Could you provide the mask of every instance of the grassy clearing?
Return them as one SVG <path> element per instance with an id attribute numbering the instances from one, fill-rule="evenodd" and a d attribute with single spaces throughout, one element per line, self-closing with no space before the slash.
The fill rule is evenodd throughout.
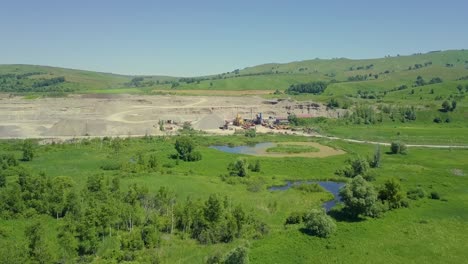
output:
<path id="1" fill-rule="evenodd" d="M 266 152 L 277 153 L 282 153 L 293 154 L 302 153 L 317 152 L 321 151 L 318 148 L 310 146 L 306 146 L 289 144 L 278 144 L 280 145 L 270 148 L 267 149 Z"/>

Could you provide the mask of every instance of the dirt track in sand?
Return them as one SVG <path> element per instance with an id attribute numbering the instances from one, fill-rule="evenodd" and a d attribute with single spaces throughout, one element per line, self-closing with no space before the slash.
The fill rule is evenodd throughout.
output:
<path id="1" fill-rule="evenodd" d="M 114 136 L 153 135 L 164 134 L 159 129 L 158 120 L 172 120 L 178 122 L 191 122 L 195 127 L 199 127 L 205 130 L 215 130 L 226 120 L 232 120 L 238 113 L 246 118 L 254 118 L 257 113 L 263 113 L 263 117 L 276 116 L 286 117 L 288 112 L 299 114 L 309 114 L 316 116 L 336 117 L 339 113 L 335 111 L 327 111 L 325 106 L 308 102 L 282 101 L 273 103 L 257 96 L 188 96 L 168 95 L 152 96 L 130 95 L 74 95 L 64 98 L 43 98 L 30 100 L 19 97 L 12 97 L 0 94 L 0 138 L 43 138 L 93 136 Z"/>

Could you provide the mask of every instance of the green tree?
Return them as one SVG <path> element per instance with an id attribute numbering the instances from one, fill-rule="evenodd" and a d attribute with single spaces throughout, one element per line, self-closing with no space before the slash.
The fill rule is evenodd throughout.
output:
<path id="1" fill-rule="evenodd" d="M 195 144 L 191 138 L 187 137 L 181 137 L 177 139 L 176 138 L 175 147 L 175 148 L 178 153 L 178 157 L 181 159 L 185 161 L 196 161 L 201 160 L 202 157 L 200 152 L 195 151 Z"/>
<path id="2" fill-rule="evenodd" d="M 35 263 L 45 264 L 48 263 L 52 263 L 56 260 L 50 247 L 49 243 L 46 239 L 46 233 L 44 225 L 42 221 L 37 221 L 26 228 L 25 232 L 28 242 L 28 254 L 30 259 Z"/>
<path id="3" fill-rule="evenodd" d="M 378 197 L 380 200 L 388 202 L 389 207 L 392 209 L 399 208 L 405 196 L 401 189 L 401 186 L 399 181 L 393 178 L 385 182 L 383 187 L 379 192 Z"/>
<path id="4" fill-rule="evenodd" d="M 337 171 L 337 173 L 349 178 L 353 178 L 359 175 L 364 176 L 368 173 L 369 167 L 369 162 L 365 159 L 359 156 L 356 156 L 358 157 L 348 159 L 347 161 L 347 165 L 344 169 Z"/>
<path id="5" fill-rule="evenodd" d="M 5 187 L 6 185 L 6 175 L 4 170 L 0 169 L 0 188 Z"/>
<path id="6" fill-rule="evenodd" d="M 295 114 L 293 113 L 288 116 L 288 120 L 291 125 L 295 125 L 295 126 L 299 125 L 299 120 Z"/>
<path id="7" fill-rule="evenodd" d="M 158 163 L 157 158 L 155 154 L 151 154 L 153 155 L 150 155 L 148 162 L 148 168 L 151 170 L 156 170 L 158 166 Z"/>
<path id="8" fill-rule="evenodd" d="M 371 211 L 373 207 L 377 200 L 377 195 L 374 189 L 374 187 L 361 176 L 356 176 L 358 177 L 353 178 L 350 183 L 346 184 L 340 191 L 340 195 L 344 204 L 345 204 L 345 209 L 348 214 L 354 217 L 358 217 L 360 215 L 371 215 Z"/>
<path id="9" fill-rule="evenodd" d="M 206 202 L 205 201 L 204 213 L 206 220 L 207 220 L 212 223 L 218 222 L 220 220 L 223 213 L 223 208 L 222 203 L 218 196 L 213 194 L 212 195 L 211 194 Z"/>
<path id="10" fill-rule="evenodd" d="M 370 166 L 373 168 L 379 168 L 381 164 L 381 150 L 380 145 L 376 145 L 376 146 L 373 157 L 372 161 L 370 162 Z"/>
<path id="11" fill-rule="evenodd" d="M 450 111 L 452 107 L 450 103 L 446 100 L 446 102 L 445 100 L 442 104 L 442 110 L 446 112 Z"/>
<path id="12" fill-rule="evenodd" d="M 248 176 L 248 165 L 246 160 L 241 158 L 239 158 L 234 162 L 229 164 L 228 167 L 228 171 L 229 171 L 231 176 L 235 176 L 244 177 Z"/>
<path id="13" fill-rule="evenodd" d="M 451 104 L 451 106 L 450 111 L 454 111 L 455 110 L 457 106 L 457 103 L 454 99 Z"/>
<path id="14" fill-rule="evenodd" d="M 305 217 L 305 226 L 313 235 L 321 237 L 328 237 L 336 231 L 336 225 L 333 219 L 329 216 L 326 213 L 323 209 L 312 209 Z"/>

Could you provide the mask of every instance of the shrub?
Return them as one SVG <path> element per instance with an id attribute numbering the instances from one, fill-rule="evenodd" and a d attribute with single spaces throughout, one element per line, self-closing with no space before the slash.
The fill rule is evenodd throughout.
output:
<path id="1" fill-rule="evenodd" d="M 260 172 L 261 170 L 260 162 L 261 161 L 257 160 L 256 159 L 255 164 L 249 164 L 248 167 L 252 172 Z"/>
<path id="2" fill-rule="evenodd" d="M 178 153 L 178 158 L 179 158 L 185 161 L 197 161 L 202 159 L 201 153 L 194 151 L 195 147 L 195 144 L 190 137 L 181 137 L 177 139 L 176 138 L 175 147 L 175 148 Z"/>
<path id="3" fill-rule="evenodd" d="M 293 188 L 306 193 L 321 192 L 325 191 L 324 190 L 319 184 L 315 183 L 310 183 L 312 184 L 306 184 L 294 185 Z"/>
<path id="4" fill-rule="evenodd" d="M 33 145 L 31 141 L 29 140 L 25 140 L 22 147 L 23 155 L 22 160 L 25 161 L 32 161 L 34 156 L 33 147 Z"/>
<path id="5" fill-rule="evenodd" d="M 406 154 L 407 148 L 405 144 L 401 142 L 392 142 L 391 145 L 391 153 L 394 154 Z"/>
<path id="6" fill-rule="evenodd" d="M 244 246 L 240 246 L 234 249 L 226 255 L 224 260 L 223 263 L 226 264 L 248 264 L 249 262 L 248 252 L 247 248 L 243 247 Z"/>
<path id="7" fill-rule="evenodd" d="M 395 179 L 390 179 L 385 182 L 383 188 L 379 191 L 378 198 L 383 201 L 388 202 L 389 208 L 392 209 L 399 208 L 401 205 L 402 200 L 404 199 L 404 195 L 401 190 L 401 186 L 399 181 Z"/>
<path id="8" fill-rule="evenodd" d="M 117 162 L 111 161 L 107 161 L 99 167 L 103 170 L 109 171 L 112 170 L 119 170 L 121 168 L 121 164 Z"/>
<path id="9" fill-rule="evenodd" d="M 248 168 L 247 161 L 244 159 L 238 159 L 237 161 L 229 164 L 227 168 L 231 176 L 235 176 L 244 177 L 248 176 L 247 169 Z"/>
<path id="10" fill-rule="evenodd" d="M 256 137 L 256 129 L 249 129 L 247 130 L 246 130 L 244 135 L 247 137 L 253 138 Z"/>
<path id="11" fill-rule="evenodd" d="M 439 200 L 440 198 L 440 196 L 438 192 L 434 191 L 430 193 L 430 198 L 432 199 Z"/>
<path id="12" fill-rule="evenodd" d="M 316 236 L 323 237 L 329 237 L 335 232 L 337 228 L 335 223 L 333 219 L 329 216 L 326 213 L 323 209 L 320 210 L 316 209 L 312 209 L 307 215 L 305 221 L 305 225 L 306 229 Z"/>
<path id="13" fill-rule="evenodd" d="M 415 187 L 417 188 L 410 189 L 407 193 L 407 196 L 409 199 L 416 200 L 423 198 L 427 195 L 426 194 L 423 188 L 419 187 Z"/>
<path id="14" fill-rule="evenodd" d="M 200 152 L 199 151 L 196 151 L 192 152 L 188 155 L 187 160 L 188 161 L 198 161 L 202 159 L 202 156 Z"/>
<path id="15" fill-rule="evenodd" d="M 303 213 L 299 212 L 293 212 L 286 218 L 285 223 L 285 225 L 289 225 L 302 223 L 301 222 L 303 217 Z"/>

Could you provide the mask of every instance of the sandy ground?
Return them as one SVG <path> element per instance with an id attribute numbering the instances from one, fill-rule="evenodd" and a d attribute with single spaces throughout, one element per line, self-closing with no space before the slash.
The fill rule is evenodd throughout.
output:
<path id="1" fill-rule="evenodd" d="M 299 114 L 309 114 L 317 116 L 335 117 L 341 113 L 334 111 L 327 111 L 325 106 L 306 102 L 282 101 L 275 104 L 256 96 L 228 97 L 214 96 L 185 96 L 169 95 L 153 96 L 131 95 L 101 95 L 74 95 L 64 98 L 43 98 L 30 100 L 19 97 L 12 97 L 5 95 L 0 95 L 0 138 L 58 138 L 90 136 L 121 136 L 160 135 L 174 132 L 166 131 L 159 131 L 158 120 L 173 120 L 177 122 L 191 122 L 194 127 L 210 132 L 231 133 L 231 131 L 224 131 L 217 129 L 227 120 L 231 120 L 239 113 L 245 118 L 252 118 L 258 113 L 262 113 L 265 118 L 272 116 L 287 116 L 288 112 Z"/>
<path id="2" fill-rule="evenodd" d="M 266 149 L 258 152 L 255 156 L 270 157 L 276 157 L 280 158 L 287 157 L 296 157 L 319 158 L 326 157 L 345 154 L 344 150 L 336 149 L 314 142 L 281 142 L 280 144 L 294 145 L 309 146 L 319 149 L 319 152 L 292 153 L 275 153 L 267 152 Z"/>

